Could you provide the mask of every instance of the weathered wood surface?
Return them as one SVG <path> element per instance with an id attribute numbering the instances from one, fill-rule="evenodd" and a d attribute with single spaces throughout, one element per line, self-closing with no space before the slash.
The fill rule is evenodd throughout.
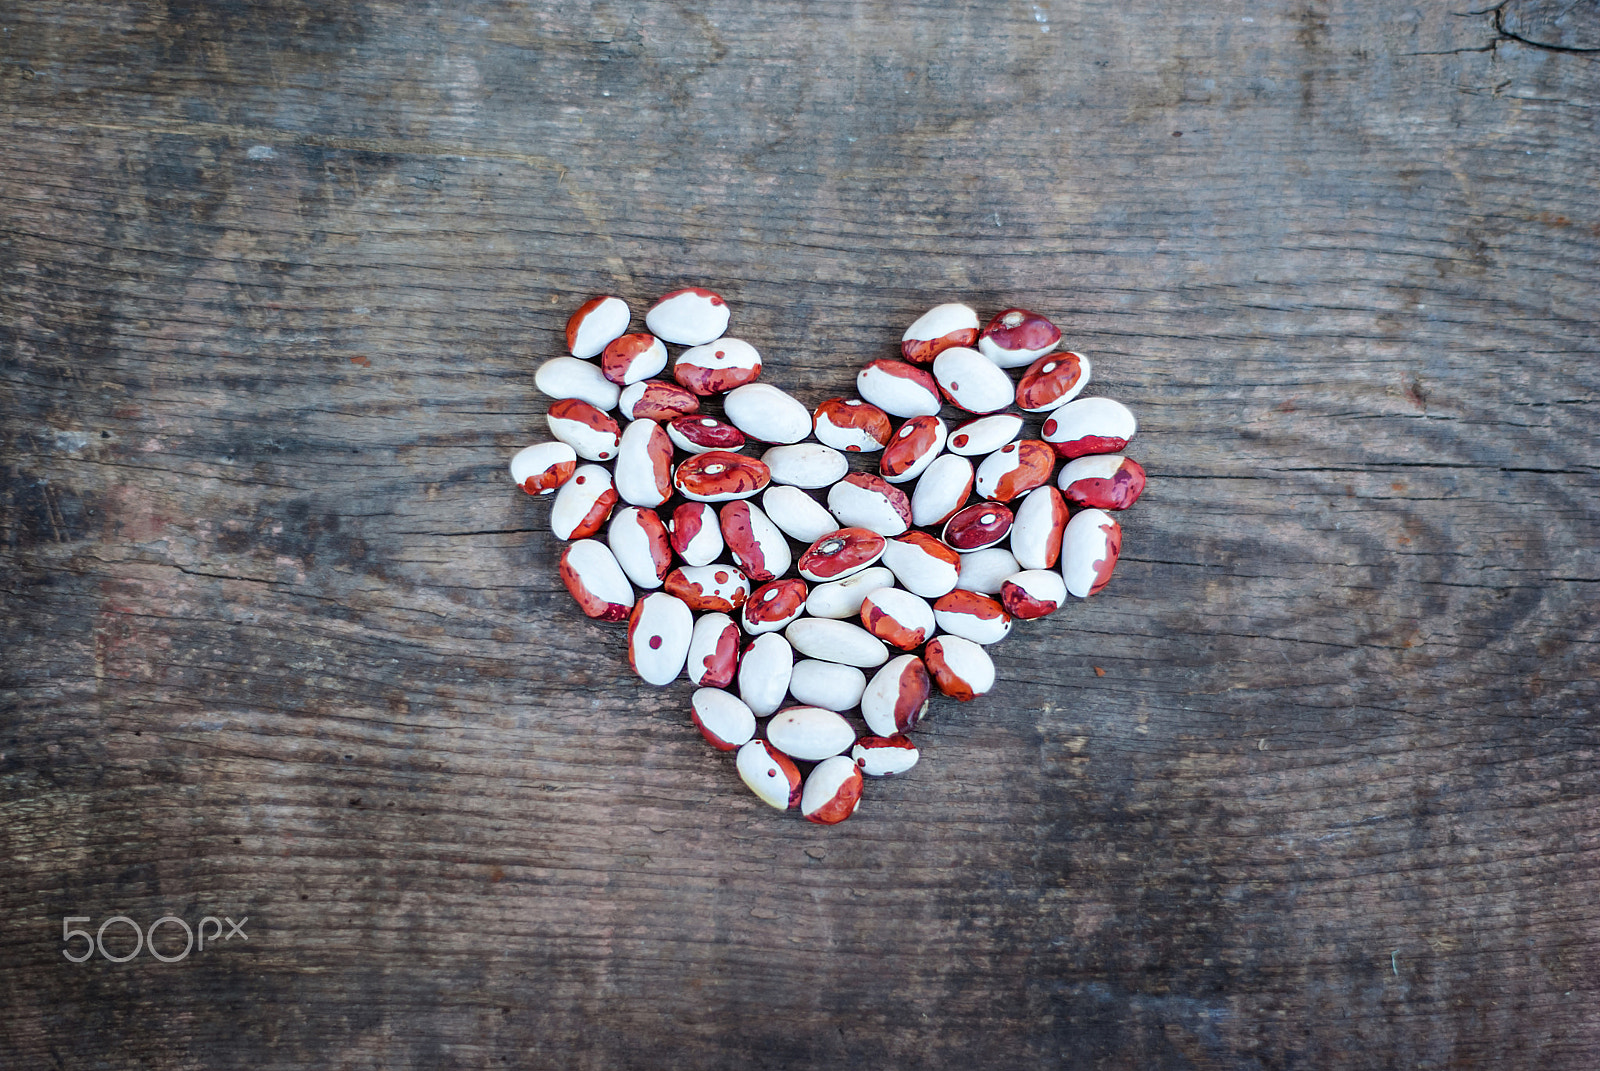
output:
<path id="1" fill-rule="evenodd" d="M 618 1067 L 1585 1068 L 1600 1060 L 1600 688 L 1596 688 L 1600 411 L 1600 56 L 1594 3 L 1400 6 L 1314 0 L 1116 5 L 664 4 L 39 2 L 0 10 L 5 609 L 0 1064 L 10 1067 Z M 1025 304 L 1058 315 L 1110 393 L 1138 409 L 1152 488 L 1126 521 L 1125 556 L 1110 590 L 1003 643 L 995 694 L 935 712 L 920 767 L 831 831 L 767 811 L 687 726 L 687 684 L 647 692 L 628 676 L 615 630 L 578 619 L 556 577 L 546 506 L 513 491 L 502 468 L 512 449 L 544 434 L 531 371 L 583 297 L 610 289 L 638 304 L 687 281 L 722 288 L 776 382 L 815 404 L 936 300 Z M 248 935 L 175 964 L 63 960 L 62 917 L 248 915 Z"/>

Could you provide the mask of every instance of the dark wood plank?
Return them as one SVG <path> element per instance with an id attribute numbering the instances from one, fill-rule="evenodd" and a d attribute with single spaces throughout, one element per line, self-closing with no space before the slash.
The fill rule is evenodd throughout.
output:
<path id="1" fill-rule="evenodd" d="M 1600 67 L 1592 8 L 1509 3 L 1476 15 L 1342 3 L 959 7 L 835 4 L 169 3 L 13 4 L 0 27 L 7 165 L 0 171 L 5 600 L 0 1048 L 13 1066 L 894 1066 L 1592 1068 L 1599 1053 L 1596 586 Z M 876 785 L 852 821 L 828 831 L 767 811 L 687 726 L 687 684 L 646 691 L 629 678 L 615 629 L 578 621 L 556 577 L 546 506 L 510 489 L 504 461 L 544 429 L 531 372 L 578 301 L 609 289 L 639 305 L 685 281 L 717 285 L 778 384 L 815 404 L 937 300 L 1047 310 L 1096 361 L 1098 388 L 1136 407 L 1151 490 L 1126 520 L 1125 556 L 1110 590 L 1001 644 L 995 694 L 935 710 L 914 775 Z M 176 964 L 63 961 L 62 917 L 249 916 L 248 935 Z"/>

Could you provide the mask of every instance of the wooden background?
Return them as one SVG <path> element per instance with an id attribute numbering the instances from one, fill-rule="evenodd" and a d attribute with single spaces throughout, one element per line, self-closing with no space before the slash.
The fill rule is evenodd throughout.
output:
<path id="1" fill-rule="evenodd" d="M 607 3 L 37 0 L 0 4 L 0 326 L 4 571 L 0 1066 L 24 1068 L 555 1067 L 1573 1068 L 1600 1063 L 1600 406 L 1600 10 L 1594 2 L 1390 5 L 1345 0 L 917 5 L 836 2 Z M 687 684 L 646 690 L 627 674 L 617 629 L 579 619 L 559 583 L 545 503 L 516 493 L 503 469 L 513 449 L 546 434 L 531 374 L 580 300 L 610 290 L 635 304 L 690 282 L 721 289 L 776 382 L 814 405 L 937 301 L 1038 307 L 1095 359 L 1098 389 L 1135 407 L 1152 488 L 1125 520 L 1125 555 L 1110 589 L 1002 643 L 994 694 L 934 710 L 914 774 L 870 789 L 854 820 L 827 830 L 761 806 L 686 722 Z M 64 960 L 63 917 L 248 916 L 247 934 L 175 964 Z"/>

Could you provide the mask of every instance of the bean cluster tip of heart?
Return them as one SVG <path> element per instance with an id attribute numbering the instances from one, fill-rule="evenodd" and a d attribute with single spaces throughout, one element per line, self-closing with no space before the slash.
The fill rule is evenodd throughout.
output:
<path id="1" fill-rule="evenodd" d="M 512 479 L 529 495 L 554 495 L 549 524 L 567 545 L 560 559 L 560 579 L 587 617 L 625 624 L 628 663 L 644 682 L 663 687 L 686 675 L 694 685 L 689 718 L 714 748 L 735 753 L 736 772 L 759 799 L 820 824 L 835 824 L 855 813 L 866 778 L 903 774 L 920 756 L 909 734 L 923 725 L 934 690 L 962 702 L 986 694 L 996 682 L 988 647 L 1007 637 L 1015 621 L 1041 618 L 1107 587 L 1120 552 L 1123 533 L 1115 514 L 1134 505 L 1146 485 L 1145 469 L 1122 452 L 1138 429 L 1133 412 L 1112 398 L 1082 395 L 1092 375 L 1089 357 L 1061 349 L 1062 333 L 1047 317 L 1026 309 L 1004 308 L 985 323 L 964 303 L 942 303 L 915 320 L 901 338 L 901 359 L 872 359 L 856 376 L 857 397 L 833 397 L 813 409 L 760 378 L 763 359 L 753 344 L 727 336 L 731 309 L 719 293 L 694 286 L 665 294 L 650 307 L 638 332 L 625 299 L 603 294 L 583 303 L 566 324 L 567 355 L 544 361 L 534 382 L 552 401 L 546 421 L 554 438 L 519 450 L 510 461 Z M 850 456 L 877 453 L 877 471 L 851 471 Z M 1038 438 L 1023 438 L 1028 419 L 1038 419 Z M 721 414 L 701 411 L 720 398 Z"/>

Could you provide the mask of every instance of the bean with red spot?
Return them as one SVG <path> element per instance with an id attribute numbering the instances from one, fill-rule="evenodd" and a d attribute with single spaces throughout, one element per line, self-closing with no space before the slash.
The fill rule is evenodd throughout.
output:
<path id="1" fill-rule="evenodd" d="M 749 498 L 758 493 L 770 483 L 770 472 L 762 461 L 731 451 L 713 450 L 691 456 L 679 464 L 673 474 L 672 484 L 684 497 L 697 502 L 717 503 Z"/>
<path id="2" fill-rule="evenodd" d="M 919 751 L 909 737 L 899 734 L 889 736 L 871 736 L 860 738 L 851 749 L 851 757 L 864 776 L 877 777 L 891 776 L 906 772 L 916 765 L 919 758 Z"/>
<path id="3" fill-rule="evenodd" d="M 999 413 L 969 420 L 957 426 L 950 434 L 947 447 L 953 453 L 968 457 L 991 454 L 1019 436 L 1024 425 L 1022 418 L 1012 413 Z"/>
<path id="4" fill-rule="evenodd" d="M 1007 374 L 976 350 L 964 347 L 943 350 L 934 360 L 932 370 L 941 392 L 952 404 L 974 414 L 991 414 L 1008 407 L 1014 399 L 1014 388 Z"/>
<path id="5" fill-rule="evenodd" d="M 802 779 L 795 762 L 763 740 L 753 739 L 742 746 L 737 753 L 736 767 L 741 779 L 762 801 L 779 810 L 785 810 L 799 803 L 802 795 Z"/>
<path id="6" fill-rule="evenodd" d="M 646 596 L 635 605 L 629 618 L 628 643 L 630 665 L 644 682 L 662 687 L 675 679 L 684 668 L 693 627 L 693 617 L 687 606 L 679 599 L 663 592 L 656 592 Z"/>
<path id="7" fill-rule="evenodd" d="M 691 348 L 679 355 L 674 365 L 674 380 L 701 398 L 723 393 L 756 380 L 761 372 L 762 360 L 756 348 L 743 340 L 724 337 L 711 343 Z"/>
<path id="8" fill-rule="evenodd" d="M 1117 453 L 1123 449 L 1136 433 L 1138 422 L 1127 407 L 1109 398 L 1095 397 L 1075 400 L 1052 411 L 1042 426 L 1042 437 L 1063 457 L 1070 460 L 1088 455 Z"/>
<path id="9" fill-rule="evenodd" d="M 678 448 L 690 453 L 701 453 L 713 450 L 738 451 L 746 444 L 745 436 L 731 425 L 711 417 L 697 414 L 689 414 L 671 419 L 666 425 L 669 437 Z"/>
<path id="10" fill-rule="evenodd" d="M 665 577 L 664 589 L 681 600 L 694 612 L 730 613 L 742 607 L 750 594 L 749 581 L 738 568 L 724 563 L 698 566 L 685 566 L 674 569 Z"/>

